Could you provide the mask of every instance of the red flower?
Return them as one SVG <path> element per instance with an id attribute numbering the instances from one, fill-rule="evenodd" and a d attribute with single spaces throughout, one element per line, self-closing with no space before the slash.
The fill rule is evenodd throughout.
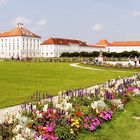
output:
<path id="1" fill-rule="evenodd" d="M 76 112 L 76 115 L 80 117 L 84 115 L 83 114 L 82 112 Z"/>

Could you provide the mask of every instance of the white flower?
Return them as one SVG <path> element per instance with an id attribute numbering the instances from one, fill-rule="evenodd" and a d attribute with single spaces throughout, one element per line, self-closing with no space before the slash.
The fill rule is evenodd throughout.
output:
<path id="1" fill-rule="evenodd" d="M 60 109 L 64 108 L 62 106 L 62 104 L 56 104 L 55 107 Z"/>
<path id="2" fill-rule="evenodd" d="M 36 110 L 36 114 L 39 114 L 39 110 Z"/>
<path id="3" fill-rule="evenodd" d="M 74 133 L 73 129 L 70 129 L 70 133 L 73 134 L 74 134 Z"/>
<path id="4" fill-rule="evenodd" d="M 96 101 L 93 102 L 95 103 L 91 103 L 91 107 L 92 109 L 96 109 L 98 105 Z"/>
<path id="5" fill-rule="evenodd" d="M 48 104 L 44 105 L 43 111 L 45 111 L 43 112 L 47 111 L 48 107 Z"/>
<path id="6" fill-rule="evenodd" d="M 36 105 L 33 105 L 33 110 L 36 110 Z"/>
<path id="7" fill-rule="evenodd" d="M 140 96 L 140 90 L 136 89 L 134 91 L 135 96 Z"/>
<path id="8" fill-rule="evenodd" d="M 54 108 L 53 113 L 56 113 L 56 109 L 55 110 Z"/>
<path id="9" fill-rule="evenodd" d="M 13 119 L 11 117 L 8 121 L 8 124 L 12 124 L 13 123 Z"/>
<path id="10" fill-rule="evenodd" d="M 117 108 L 121 110 L 124 109 L 124 105 L 121 100 L 122 99 L 114 99 L 111 101 L 116 107 L 117 105 Z"/>
<path id="11" fill-rule="evenodd" d="M 72 109 L 72 104 L 70 103 L 66 103 L 65 101 L 64 106 L 64 108 L 62 108 L 66 111 L 70 109 Z"/>
<path id="12" fill-rule="evenodd" d="M 38 118 L 42 118 L 42 114 L 40 113 L 38 114 L 37 115 Z"/>
<path id="13" fill-rule="evenodd" d="M 95 102 L 91 103 L 91 108 L 95 110 L 96 109 L 102 110 L 106 108 L 106 105 L 103 100 L 99 100 L 97 101 L 93 101 Z"/>

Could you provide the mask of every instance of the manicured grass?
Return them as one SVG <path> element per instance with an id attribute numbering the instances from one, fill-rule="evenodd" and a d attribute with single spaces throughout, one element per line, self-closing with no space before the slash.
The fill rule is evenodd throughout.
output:
<path id="1" fill-rule="evenodd" d="M 103 72 L 99 71 L 95 71 L 77 68 L 69 66 L 71 64 L 69 63 L 63 63 L 31 62 L 0 62 L 0 108 L 13 105 L 19 104 L 30 99 L 30 95 L 31 95 L 37 90 L 41 91 L 42 92 L 47 92 L 52 95 L 57 95 L 58 92 L 62 90 L 78 88 L 82 88 L 101 83 L 113 78 L 117 78 L 119 76 L 127 76 L 132 75 L 131 73 L 123 72 L 124 73 L 119 73 L 104 71 Z"/>
<path id="2" fill-rule="evenodd" d="M 111 121 L 102 125 L 102 128 L 95 133 L 84 134 L 79 136 L 77 139 L 80 140 L 140 140 L 140 120 L 137 120 L 133 118 L 134 116 L 139 117 L 140 117 L 140 97 L 135 99 L 134 99 L 126 105 L 126 111 L 120 112 L 115 113 Z"/>

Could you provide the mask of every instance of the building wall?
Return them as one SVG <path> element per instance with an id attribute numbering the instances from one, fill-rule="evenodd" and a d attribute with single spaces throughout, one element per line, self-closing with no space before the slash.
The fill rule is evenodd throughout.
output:
<path id="1" fill-rule="evenodd" d="M 39 38 L 31 37 L 22 37 L 22 41 L 21 45 L 22 43 L 21 53 L 21 57 L 40 57 L 40 39 Z"/>
<path id="2" fill-rule="evenodd" d="M 140 46 L 108 46 L 107 48 L 107 52 L 116 52 L 120 53 L 118 52 L 128 51 L 128 52 L 132 51 L 136 51 L 140 52 Z"/>
<path id="3" fill-rule="evenodd" d="M 12 57 L 17 58 L 18 56 L 21 57 L 36 57 L 40 56 L 40 52 L 39 48 L 40 44 L 40 39 L 38 38 L 30 37 L 26 37 L 18 36 L 16 37 L 0 37 L 0 58 L 10 58 Z"/>
<path id="4" fill-rule="evenodd" d="M 97 48 L 90 46 L 80 46 L 77 44 L 72 44 L 68 45 L 44 45 L 40 46 L 41 53 L 41 57 L 60 57 L 63 52 L 70 52 L 68 53 L 77 52 L 84 52 L 82 51 L 86 52 L 101 51 L 101 50 L 103 51 L 106 49 L 104 48 Z"/>

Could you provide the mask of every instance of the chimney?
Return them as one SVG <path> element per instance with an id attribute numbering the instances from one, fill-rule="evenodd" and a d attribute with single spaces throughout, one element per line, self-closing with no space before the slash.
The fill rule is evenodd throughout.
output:
<path id="1" fill-rule="evenodd" d="M 24 24 L 21 23 L 17 23 L 17 28 L 24 28 Z"/>

